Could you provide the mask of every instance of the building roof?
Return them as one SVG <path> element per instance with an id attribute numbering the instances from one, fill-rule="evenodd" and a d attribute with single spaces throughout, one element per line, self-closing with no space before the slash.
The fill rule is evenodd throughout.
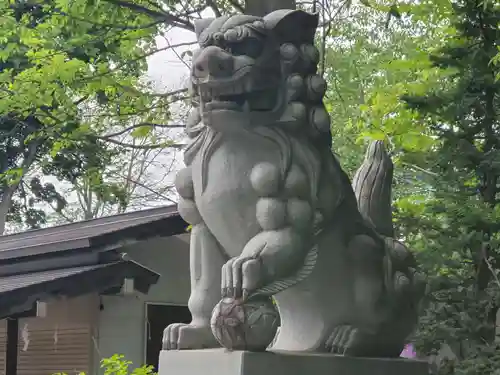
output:
<path id="1" fill-rule="evenodd" d="M 0 262 L 20 258 L 60 252 L 89 249 L 104 249 L 131 241 L 161 236 L 169 236 L 184 233 L 187 225 L 178 214 L 176 205 L 172 205 L 89 220 L 47 228 L 27 231 L 10 235 L 0 236 Z"/>
<path id="2" fill-rule="evenodd" d="M 165 237 L 185 233 L 187 225 L 180 217 L 174 205 L 106 217 L 42 229 L 28 231 L 10 235 L 0 236 L 0 319 L 22 313 L 32 309 L 34 303 L 39 300 L 43 301 L 58 296 L 73 297 L 90 293 L 101 293 L 119 289 L 126 278 L 134 278 L 134 286 L 139 292 L 147 293 L 151 285 L 157 282 L 160 275 L 123 255 L 119 251 L 120 247 L 133 242 L 155 237 Z"/>
<path id="3" fill-rule="evenodd" d="M 103 292 L 111 288 L 121 286 L 125 278 L 133 278 L 136 289 L 146 294 L 151 285 L 157 282 L 160 275 L 153 271 L 131 260 L 123 259 L 109 263 L 57 269 L 0 277 L 0 319 L 25 311 L 38 300 L 44 300 L 58 296 L 72 297 L 94 292 Z"/>

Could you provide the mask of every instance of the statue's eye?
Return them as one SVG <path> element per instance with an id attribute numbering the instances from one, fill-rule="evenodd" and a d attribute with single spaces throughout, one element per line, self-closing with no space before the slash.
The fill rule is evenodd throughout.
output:
<path id="1" fill-rule="evenodd" d="M 259 57 L 263 49 L 263 45 L 259 39 L 253 38 L 247 38 L 238 42 L 232 43 L 228 46 L 230 49 L 232 54 L 236 56 L 242 55 L 246 55 L 250 57 L 255 58 Z"/>

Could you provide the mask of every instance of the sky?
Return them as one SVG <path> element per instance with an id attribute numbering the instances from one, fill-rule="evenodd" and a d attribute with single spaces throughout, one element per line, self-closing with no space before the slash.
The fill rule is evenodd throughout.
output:
<path id="1" fill-rule="evenodd" d="M 173 50 L 162 51 L 153 55 L 148 58 L 148 78 L 154 81 L 156 90 L 160 92 L 166 92 L 184 87 L 188 78 L 189 72 L 188 66 L 179 58 L 182 53 L 190 48 L 188 47 L 180 47 Z M 160 37 L 157 38 L 157 46 L 159 49 L 167 47 L 171 45 L 195 41 L 195 37 L 194 33 L 180 28 L 176 28 L 167 33 L 166 38 Z"/>
<path id="2" fill-rule="evenodd" d="M 197 45 L 193 44 L 192 46 L 186 46 L 170 49 L 156 53 L 148 58 L 148 65 L 147 80 L 153 83 L 154 90 L 160 93 L 166 93 L 186 87 L 189 77 L 190 70 L 188 65 L 189 61 L 183 61 L 182 56 L 183 52 L 194 49 Z M 159 167 L 152 168 L 151 173 L 153 179 L 161 180 L 166 184 L 173 185 L 175 178 L 176 172 L 184 167 L 183 156 L 183 150 L 164 150 L 159 159 L 162 161 Z M 180 28 L 176 28 L 169 31 L 164 37 L 160 36 L 156 38 L 158 50 L 169 47 L 167 46 L 197 41 L 194 33 Z M 178 142 L 183 143 L 188 142 L 182 129 L 169 130 L 169 137 Z M 171 202 L 161 199 L 151 202 L 143 208 L 159 205 L 170 204 Z M 186 108 L 179 108 L 179 106 L 172 106 L 172 111 L 175 117 L 176 112 L 182 115 L 186 113 Z M 166 196 L 175 201 L 177 200 L 175 190 Z M 164 177 L 166 172 L 162 166 L 171 166 L 171 170 L 166 177 Z M 179 123 L 174 118 L 173 123 Z"/>
<path id="3" fill-rule="evenodd" d="M 171 91 L 187 87 L 190 70 L 188 62 L 182 60 L 182 53 L 188 50 L 192 50 L 196 48 L 196 38 L 193 32 L 179 28 L 174 28 L 167 33 L 164 38 L 163 36 L 156 37 L 157 47 L 159 49 L 167 48 L 170 45 L 174 45 L 193 42 L 193 45 L 180 47 L 159 52 L 153 55 L 148 58 L 148 67 L 147 80 L 153 83 L 154 90 L 160 93 L 167 93 Z M 165 183 L 173 184 L 176 172 L 184 167 L 183 154 L 182 150 L 178 151 L 165 150 L 165 153 L 161 156 L 164 161 L 163 165 L 172 165 L 172 170 L 165 179 Z M 178 128 L 174 133 L 172 130 L 172 137 L 176 142 L 186 143 L 187 140 L 183 131 Z M 160 168 L 152 171 L 152 175 L 156 175 L 160 178 L 165 175 L 165 171 Z M 202 17 L 214 17 L 210 9 L 202 13 Z M 160 200 L 157 202 L 151 202 L 155 205 L 160 205 L 172 203 L 164 200 Z M 174 200 L 176 200 L 175 192 L 173 190 L 169 197 Z M 179 113 L 185 114 L 187 109 L 183 108 L 178 110 Z M 175 117 L 176 107 L 171 107 Z M 179 122 L 173 120 L 174 124 Z"/>
<path id="4" fill-rule="evenodd" d="M 179 59 L 180 55 L 185 51 L 197 47 L 194 45 L 191 47 L 180 47 L 175 49 L 175 51 L 169 50 L 160 52 L 148 58 L 148 78 L 154 81 L 158 91 L 168 92 L 173 89 L 178 89 L 185 86 L 189 75 L 189 67 Z M 167 47 L 170 45 L 197 41 L 194 33 L 180 28 L 174 28 L 166 34 L 166 40 L 162 37 L 157 37 L 157 46 L 159 49 Z M 206 18 L 215 17 L 211 9 L 207 9 L 201 13 L 202 17 Z"/>

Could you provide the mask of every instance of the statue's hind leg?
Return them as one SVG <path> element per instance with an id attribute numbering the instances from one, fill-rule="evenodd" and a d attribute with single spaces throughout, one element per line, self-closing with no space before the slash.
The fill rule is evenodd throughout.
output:
<path id="1" fill-rule="evenodd" d="M 192 197 L 189 170 L 183 170 L 178 176 L 176 183 L 177 189 L 182 198 L 178 205 L 179 212 L 185 220 L 192 225 L 190 244 L 190 259 L 191 293 L 188 304 L 192 317 L 192 322 L 188 324 L 175 323 L 170 325 L 165 329 L 163 339 L 163 349 L 168 350 L 214 348 L 220 346 L 213 335 L 210 326 L 210 320 L 214 306 L 218 303 L 221 297 L 220 291 L 221 279 L 221 268 L 227 260 L 218 243 L 201 218 Z"/>
<path id="2" fill-rule="evenodd" d="M 375 242 L 369 235 L 355 235 L 350 241 L 348 246 L 349 264 L 353 274 L 353 282 L 349 286 L 352 290 L 354 303 L 352 316 L 341 325 L 334 327 L 325 344 L 328 351 L 338 354 L 361 356 L 370 356 L 369 351 L 377 348 L 372 341 L 386 317 L 388 307 L 384 292 L 384 268 L 383 264 L 384 250 L 380 243 Z"/>
<path id="3" fill-rule="evenodd" d="M 354 292 L 357 310 L 362 312 L 356 319 L 343 325 L 335 327 L 326 342 L 326 348 L 333 353 L 353 356 L 376 357 L 398 357 L 404 346 L 405 340 L 411 332 L 417 320 L 418 303 L 424 292 L 425 283 L 420 274 L 413 268 L 414 262 L 409 251 L 401 243 L 387 237 L 385 244 L 383 262 L 373 256 L 380 256 L 380 250 L 375 247 L 376 244 L 364 235 L 360 235 L 356 240 L 351 243 L 350 251 L 355 254 L 354 260 L 356 273 L 354 285 Z M 364 261 L 360 256 L 366 257 Z"/>

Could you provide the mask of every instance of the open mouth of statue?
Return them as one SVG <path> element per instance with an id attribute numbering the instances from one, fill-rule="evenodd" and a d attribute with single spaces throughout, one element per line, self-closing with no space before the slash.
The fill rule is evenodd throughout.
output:
<path id="1" fill-rule="evenodd" d="M 224 110 L 237 111 L 246 113 L 253 112 L 258 112 L 271 111 L 276 107 L 278 95 L 278 90 L 274 89 L 265 89 L 263 90 L 259 90 L 236 94 L 217 94 L 216 90 L 209 90 L 212 92 L 203 92 L 200 89 L 200 95 L 203 108 L 208 111 L 217 110 Z"/>

